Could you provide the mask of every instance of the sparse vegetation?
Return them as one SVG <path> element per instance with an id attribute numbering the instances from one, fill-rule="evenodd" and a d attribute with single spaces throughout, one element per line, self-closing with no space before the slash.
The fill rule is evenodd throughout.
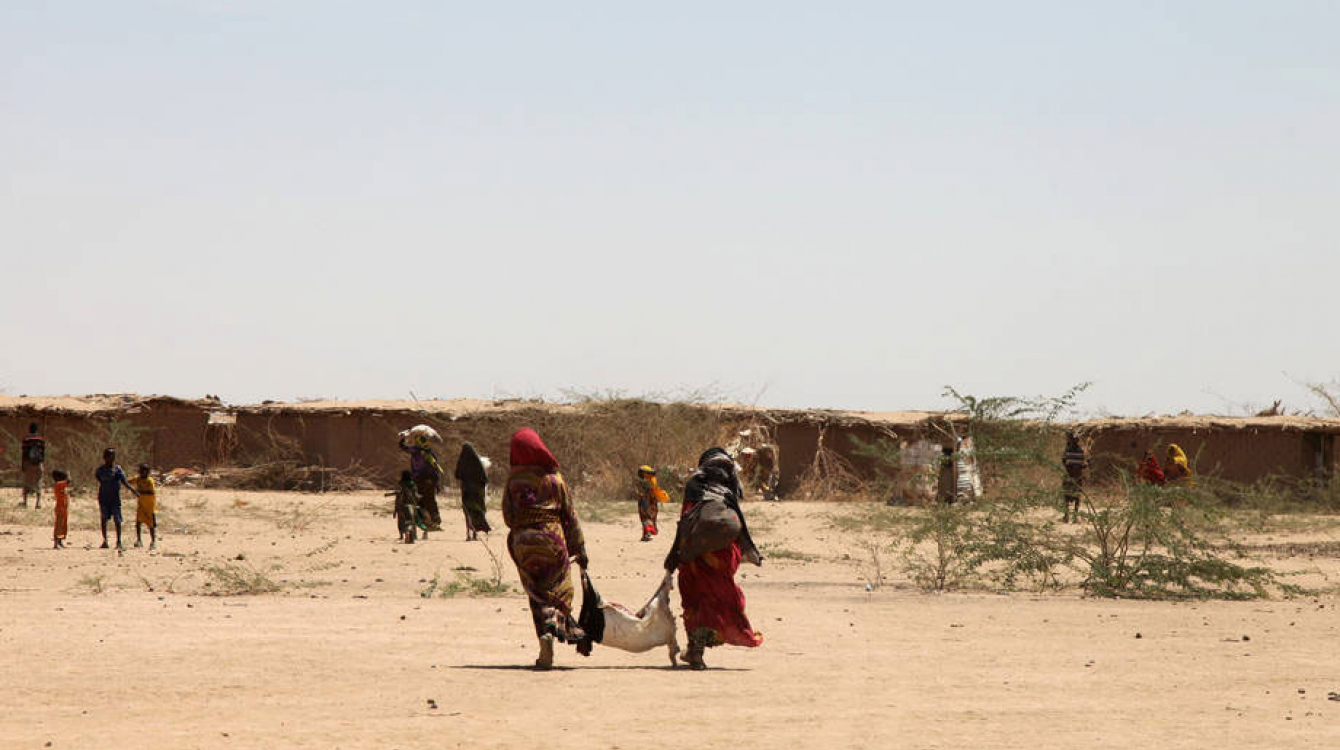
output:
<path id="1" fill-rule="evenodd" d="M 218 563 L 205 566 L 203 570 L 207 579 L 203 585 L 206 594 L 217 596 L 240 596 L 273 593 L 280 591 L 283 587 L 265 572 L 243 561 L 223 561 Z"/>
<path id="2" fill-rule="evenodd" d="M 768 560 L 789 560 L 803 562 L 809 562 L 817 560 L 818 556 L 794 550 L 783 546 L 774 544 L 764 543 L 759 546 L 760 553 Z"/>
<path id="3" fill-rule="evenodd" d="M 440 573 L 435 573 L 420 594 L 423 598 L 453 598 L 460 595 L 483 597 L 502 596 L 511 592 L 511 586 L 500 581 L 478 577 L 468 570 L 460 569 L 453 571 L 453 577 L 444 581 Z"/>
<path id="4" fill-rule="evenodd" d="M 900 513 L 866 508 L 832 517 L 833 526 L 868 534 L 862 544 L 876 569 L 871 585 L 882 583 L 881 550 L 898 549 L 905 569 L 923 590 L 942 591 L 978 584 L 1011 590 L 1026 582 L 1037 588 L 1057 588 L 1067 580 L 1094 595 L 1149 598 L 1249 598 L 1301 592 L 1266 566 L 1241 563 L 1241 550 L 1230 540 L 1222 506 L 1230 485 L 1209 480 L 1196 487 L 1161 488 L 1138 484 L 1125 475 L 1117 484 L 1089 487 L 1080 526 L 1059 526 L 1056 521 L 1060 481 L 1061 417 L 1069 413 L 1086 386 L 1081 385 L 1055 398 L 975 398 L 947 388 L 946 394 L 957 400 L 964 425 L 976 441 L 976 455 L 985 475 L 986 497 L 972 504 L 937 504 Z M 870 450 L 866 455 L 892 463 L 896 453 Z M 1245 498 L 1251 490 L 1236 488 Z"/>
<path id="5" fill-rule="evenodd" d="M 89 574 L 81 577 L 78 582 L 78 585 L 86 589 L 91 593 L 96 595 L 104 592 L 106 588 L 106 575 L 99 573 L 97 574 Z"/>

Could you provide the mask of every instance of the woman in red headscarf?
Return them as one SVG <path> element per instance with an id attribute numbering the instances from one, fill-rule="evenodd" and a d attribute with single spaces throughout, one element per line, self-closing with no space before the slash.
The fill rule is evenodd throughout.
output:
<path id="1" fill-rule="evenodd" d="M 587 565 L 583 536 L 571 497 L 559 469 L 558 461 L 532 428 L 523 428 L 512 436 L 510 448 L 511 471 L 505 486 L 501 503 L 504 521 L 509 528 L 508 548 L 528 597 L 540 650 L 535 666 L 544 670 L 552 666 L 554 639 L 575 643 L 582 635 L 572 615 L 574 589 L 570 574 L 570 559 L 583 568 Z"/>
<path id="2" fill-rule="evenodd" d="M 1138 474 L 1142 481 L 1148 484 L 1159 486 L 1163 486 L 1166 481 L 1165 474 L 1155 456 L 1151 450 L 1146 449 L 1139 465 Z"/>

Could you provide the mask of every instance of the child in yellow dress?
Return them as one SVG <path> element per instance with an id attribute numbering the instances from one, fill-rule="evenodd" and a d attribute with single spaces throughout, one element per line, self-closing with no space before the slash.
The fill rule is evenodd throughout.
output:
<path id="1" fill-rule="evenodd" d="M 146 462 L 139 465 L 139 475 L 132 480 L 132 485 L 138 494 L 136 518 L 136 538 L 135 547 L 142 547 L 142 527 L 147 526 L 150 532 L 151 538 L 150 550 L 156 549 L 156 487 L 154 479 L 150 475 L 150 467 Z"/>

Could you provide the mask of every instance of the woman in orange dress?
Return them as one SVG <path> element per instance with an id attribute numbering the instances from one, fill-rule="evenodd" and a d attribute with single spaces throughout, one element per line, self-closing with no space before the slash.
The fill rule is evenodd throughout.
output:
<path id="1" fill-rule="evenodd" d="M 63 548 L 68 531 L 69 493 L 69 484 L 68 475 L 63 470 L 56 470 L 52 472 L 53 482 L 53 494 L 55 499 L 53 540 L 55 549 Z"/>

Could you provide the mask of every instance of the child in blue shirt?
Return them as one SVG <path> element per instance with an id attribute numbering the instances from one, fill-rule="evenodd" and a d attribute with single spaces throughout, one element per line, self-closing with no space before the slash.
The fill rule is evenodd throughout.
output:
<path id="1" fill-rule="evenodd" d="M 122 518 L 120 488 L 124 486 L 138 497 L 138 491 L 128 482 L 126 474 L 120 466 L 115 464 L 116 451 L 110 447 L 103 452 L 103 465 L 96 469 L 95 476 L 98 482 L 98 500 L 100 512 L 103 542 L 100 548 L 105 549 L 109 548 L 107 533 L 107 523 L 109 519 L 114 520 L 117 540 L 116 549 L 122 551 Z"/>

